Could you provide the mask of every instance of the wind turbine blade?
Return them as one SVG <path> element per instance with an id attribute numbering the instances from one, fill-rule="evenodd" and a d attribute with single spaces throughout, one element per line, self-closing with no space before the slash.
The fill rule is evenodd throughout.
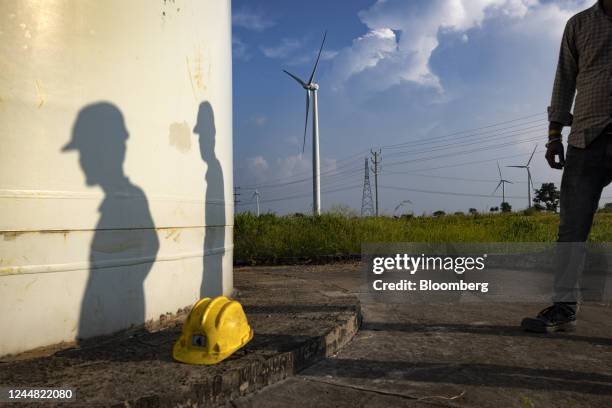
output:
<path id="1" fill-rule="evenodd" d="M 526 168 L 526 166 L 521 166 L 515 165 L 513 166 L 507 166 L 505 167 L 512 168 Z"/>
<path id="2" fill-rule="evenodd" d="M 533 152 L 531 152 L 531 156 L 529 156 L 529 160 L 525 166 L 525 167 L 529 166 L 529 163 L 531 163 L 531 159 L 533 159 L 533 155 L 534 155 L 536 150 L 538 147 L 538 145 L 535 145 L 537 146 L 533 148 Z"/>
<path id="3" fill-rule="evenodd" d="M 529 165 L 533 157 L 538 146 L 537 147 L 537 143 L 536 146 L 535 146 L 533 151 L 526 166 L 530 166 Z"/>
<path id="4" fill-rule="evenodd" d="M 528 188 L 533 188 L 533 183 L 531 173 L 529 167 L 527 167 L 528 177 Z"/>
<path id="5" fill-rule="evenodd" d="M 505 180 L 503 181 L 510 184 L 514 184 L 512 181 Z"/>
<path id="6" fill-rule="evenodd" d="M 308 123 L 310 104 L 310 92 L 311 91 L 307 90 L 306 97 L 306 111 L 305 126 L 303 138 L 303 146 L 302 153 L 304 153 L 305 147 L 306 136 Z"/>
<path id="7" fill-rule="evenodd" d="M 294 79 L 296 81 L 303 87 L 306 87 L 307 84 L 305 82 L 295 75 L 285 70 L 282 71 L 284 72 Z"/>
<path id="8" fill-rule="evenodd" d="M 500 162 L 497 162 L 498 172 L 499 172 L 500 180 L 504 177 L 502 177 L 501 169 L 499 163 Z"/>
<path id="9" fill-rule="evenodd" d="M 309 84 L 312 83 L 317 69 L 320 58 L 324 44 L 326 39 L 327 31 L 325 31 L 324 35 L 319 52 L 313 70 L 311 74 L 308 82 Z"/>
<path id="10" fill-rule="evenodd" d="M 500 181 L 496 188 L 491 194 L 492 195 L 496 193 L 501 185 L 503 184 L 503 181 Z"/>

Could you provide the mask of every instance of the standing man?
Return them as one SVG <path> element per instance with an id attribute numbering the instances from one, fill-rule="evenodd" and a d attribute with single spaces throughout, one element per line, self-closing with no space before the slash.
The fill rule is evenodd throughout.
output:
<path id="1" fill-rule="evenodd" d="M 550 124 L 546 158 L 550 166 L 555 169 L 563 169 L 560 206 L 560 222 L 558 234 L 558 266 L 555 272 L 553 305 L 544 309 L 534 318 L 524 318 L 521 325 L 526 331 L 545 332 L 575 330 L 579 280 L 583 272 L 585 258 L 584 243 L 588 237 L 603 188 L 612 181 L 612 0 L 599 0 L 594 6 L 572 17 L 567 23 L 562 40 L 551 104 L 548 110 Z M 561 131 L 564 126 L 571 126 L 566 158 L 564 154 Z M 573 115 L 571 109 L 576 95 Z"/>

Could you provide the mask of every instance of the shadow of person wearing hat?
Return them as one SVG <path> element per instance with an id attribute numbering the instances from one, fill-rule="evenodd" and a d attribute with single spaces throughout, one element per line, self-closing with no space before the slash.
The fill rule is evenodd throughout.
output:
<path id="1" fill-rule="evenodd" d="M 145 297 L 143 284 L 156 258 L 159 247 L 159 242 L 145 193 L 130 181 L 124 173 L 123 166 L 126 154 L 126 141 L 129 135 L 125 125 L 123 116 L 117 107 L 107 102 L 101 102 L 86 106 L 79 112 L 73 127 L 72 139 L 61 151 L 76 150 L 79 154 L 79 162 L 89 186 L 98 186 L 104 191 L 104 198 L 98 209 L 100 217 L 95 228 L 90 248 L 89 265 L 89 274 L 82 302 L 77 336 L 80 340 L 98 335 L 107 334 L 134 326 L 142 325 L 145 321 Z"/>
<path id="2" fill-rule="evenodd" d="M 223 291 L 223 260 L 225 253 L 225 224 L 226 226 L 224 176 L 220 162 L 215 153 L 216 128 L 213 108 L 209 102 L 204 102 L 200 104 L 196 123 L 193 132 L 199 135 L 199 143 L 201 156 L 207 167 L 205 175 L 206 186 L 205 199 L 205 231 L 204 244 L 203 275 L 200 293 L 201 297 L 212 297 L 221 295 Z"/>

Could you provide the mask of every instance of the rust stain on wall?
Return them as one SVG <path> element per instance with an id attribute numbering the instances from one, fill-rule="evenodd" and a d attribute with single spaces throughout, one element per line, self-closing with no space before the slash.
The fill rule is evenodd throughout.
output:
<path id="1" fill-rule="evenodd" d="M 193 68 L 193 77 L 195 84 L 198 89 L 205 89 L 206 87 L 204 81 L 203 69 L 202 62 L 202 58 L 201 53 L 198 52 L 195 58 Z"/>
<path id="2" fill-rule="evenodd" d="M 38 104 L 38 108 L 40 108 L 45 104 L 46 100 L 46 96 L 43 89 L 41 84 L 39 80 L 36 80 L 35 82 L 36 84 L 37 94 L 39 102 Z"/>
<path id="3" fill-rule="evenodd" d="M 212 67 L 211 66 L 210 58 L 204 58 L 199 46 L 194 52 L 194 56 L 192 58 L 186 57 L 187 69 L 194 97 L 198 100 L 197 94 L 208 89 L 207 83 L 210 77 Z"/>
<path id="4" fill-rule="evenodd" d="M 25 233 L 26 232 L 20 231 L 0 231 L 0 236 L 2 236 L 5 242 L 6 241 L 12 241 L 14 240 L 21 235 Z"/>
<path id="5" fill-rule="evenodd" d="M 175 146 L 178 150 L 184 153 L 189 151 L 191 148 L 191 130 L 189 125 L 185 122 L 175 122 L 170 125 L 169 130 L 169 142 L 171 146 Z"/>
<path id="6" fill-rule="evenodd" d="M 171 239 L 175 242 L 179 242 L 180 241 L 181 231 L 175 228 L 170 228 L 172 229 L 168 229 L 164 238 L 167 239 Z"/>
<path id="7" fill-rule="evenodd" d="M 70 230 L 37 230 L 35 231 L 0 231 L 0 239 L 3 239 L 5 241 L 13 241 L 23 234 L 62 234 L 64 239 L 66 241 L 71 232 Z"/>
<path id="8" fill-rule="evenodd" d="M 191 71 L 189 57 L 186 57 L 186 65 L 188 74 L 190 81 L 191 86 L 193 94 L 194 97 L 196 101 L 198 100 L 196 90 L 194 85 L 193 76 Z"/>

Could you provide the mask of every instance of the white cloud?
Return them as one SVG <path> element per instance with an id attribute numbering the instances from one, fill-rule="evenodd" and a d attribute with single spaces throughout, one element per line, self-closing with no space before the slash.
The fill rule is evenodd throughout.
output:
<path id="1" fill-rule="evenodd" d="M 260 32 L 275 25 L 277 23 L 261 10 L 255 10 L 247 7 L 243 7 L 232 13 L 232 22 L 234 26 Z"/>
<path id="2" fill-rule="evenodd" d="M 337 159 L 323 158 L 322 160 L 321 167 L 321 171 L 326 173 L 327 176 L 331 175 L 336 174 L 337 170 Z"/>
<path id="3" fill-rule="evenodd" d="M 333 50 L 323 50 L 321 53 L 321 61 L 326 61 L 334 59 L 338 54 L 340 52 Z"/>
<path id="4" fill-rule="evenodd" d="M 267 162 L 263 156 L 258 156 L 251 158 L 247 159 L 247 163 L 248 162 L 250 167 L 253 168 L 257 168 L 267 170 L 269 166 Z"/>
<path id="5" fill-rule="evenodd" d="M 373 68 L 382 60 L 386 58 L 391 58 L 397 51 L 397 45 L 395 33 L 391 29 L 385 28 L 380 29 L 374 29 L 363 36 L 353 40 L 352 46 L 339 52 L 332 67 L 331 75 L 334 84 L 338 83 L 342 83 L 347 80 L 352 76 L 363 71 L 368 68 Z"/>
<path id="6" fill-rule="evenodd" d="M 312 67 L 316 60 L 319 50 L 320 49 L 316 49 L 309 53 L 305 53 L 301 55 L 294 57 L 285 62 L 288 65 L 297 65 L 308 64 Z M 330 50 L 322 50 L 320 60 L 323 61 L 328 61 L 334 59 L 338 55 L 338 51 Z"/>
<path id="7" fill-rule="evenodd" d="M 264 181 L 268 177 L 269 164 L 263 156 L 255 156 L 257 157 L 247 158 L 246 161 L 246 166 L 248 174 L 254 181 L 258 183 Z"/>
<path id="8" fill-rule="evenodd" d="M 508 19 L 510 29 L 528 30 L 538 35 L 557 37 L 563 29 L 565 21 L 573 14 L 591 4 L 588 0 L 569 0 L 562 3 L 543 3 L 539 0 L 432 0 L 418 3 L 399 0 L 378 0 L 371 7 L 359 13 L 359 17 L 369 30 L 366 34 L 353 40 L 352 45 L 340 51 L 334 60 L 330 74 L 333 88 L 339 88 L 352 77 L 358 74 L 371 74 L 371 87 L 376 90 L 383 90 L 406 81 L 433 88 L 442 91 L 440 80 L 431 70 L 429 63 L 432 54 L 439 44 L 438 35 L 442 32 L 453 32 L 461 35 L 464 42 L 468 40 L 468 31 L 479 28 L 488 18 L 501 18 Z"/>
<path id="9" fill-rule="evenodd" d="M 554 3 L 550 3 L 542 4 L 532 9 L 527 17 L 516 22 L 512 28 L 517 33 L 528 33 L 546 38 L 552 42 L 555 48 L 558 48 L 565 25 L 568 19 L 577 12 L 591 5 L 591 0 L 576 0 L 560 4 Z"/>
<path id="10" fill-rule="evenodd" d="M 298 174 L 302 176 L 311 170 L 311 163 L 309 159 L 300 154 L 297 155 L 291 155 L 287 157 L 277 159 L 276 164 L 276 169 L 278 173 L 284 178 L 289 178 L 293 176 Z"/>
<path id="11" fill-rule="evenodd" d="M 267 117 L 262 115 L 257 115 L 253 117 L 251 121 L 255 126 L 262 126 L 266 124 L 267 122 Z"/>
<path id="12" fill-rule="evenodd" d="M 298 154 L 279 157 L 269 162 L 261 155 L 245 159 L 245 164 L 240 170 L 239 178 L 240 182 L 249 184 L 258 185 L 281 183 L 289 181 L 301 180 L 310 178 L 312 174 L 312 159 L 310 154 Z M 321 171 L 324 172 L 326 177 L 335 174 L 337 170 L 337 159 L 321 157 Z M 299 146 L 301 150 L 301 140 Z"/>
<path id="13" fill-rule="evenodd" d="M 284 139 L 285 142 L 291 146 L 300 146 L 301 148 L 301 143 L 296 136 L 292 136 Z"/>
<path id="14" fill-rule="evenodd" d="M 244 61 L 248 61 L 252 58 L 248 51 L 248 47 L 238 36 L 234 35 L 232 39 L 232 49 L 233 57 L 238 60 Z"/>
<path id="15" fill-rule="evenodd" d="M 304 55 L 295 56 L 285 61 L 285 64 L 290 66 L 294 66 L 306 64 L 314 64 L 314 59 L 315 61 L 316 55 L 314 58 L 310 55 L 306 54 L 302 54 Z"/>
<path id="16" fill-rule="evenodd" d="M 261 46 L 260 48 L 262 52 L 266 57 L 278 59 L 279 58 L 285 58 L 298 49 L 302 47 L 302 42 L 298 40 L 294 39 L 284 38 L 279 45 L 275 46 Z"/>

